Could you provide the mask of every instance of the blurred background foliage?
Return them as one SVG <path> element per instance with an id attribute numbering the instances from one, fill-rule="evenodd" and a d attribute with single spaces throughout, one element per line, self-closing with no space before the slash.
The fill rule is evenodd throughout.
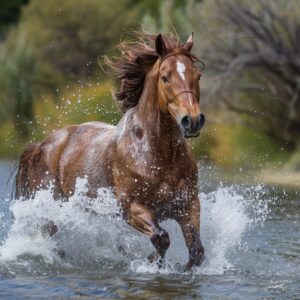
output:
<path id="1" fill-rule="evenodd" d="M 300 171 L 300 10 L 300 2 L 296 0 L 283 1 L 273 0 L 248 1 L 244 0 L 120 0 L 116 3 L 105 0 L 53 0 L 49 1 L 29 0 L 2 0 L 0 6 L 0 157 L 5 158 L 16 158 L 26 143 L 42 139 L 44 135 L 60 127 L 90 120 L 101 120 L 116 125 L 121 115 L 110 94 L 117 84 L 101 68 L 103 55 L 119 55 L 115 47 L 121 40 L 130 38 L 129 30 L 136 29 L 154 33 L 174 32 L 184 39 L 193 31 L 195 35 L 194 52 L 204 60 L 206 68 L 201 82 L 202 96 L 201 101 L 208 120 L 206 127 L 201 137 L 190 142 L 194 152 L 198 159 L 229 169 L 245 171 L 271 169 Z"/>

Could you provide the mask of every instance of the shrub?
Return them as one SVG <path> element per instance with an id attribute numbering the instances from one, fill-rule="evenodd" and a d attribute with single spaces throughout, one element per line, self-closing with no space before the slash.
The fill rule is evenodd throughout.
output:
<path id="1" fill-rule="evenodd" d="M 28 136 L 29 125 L 34 120 L 33 109 L 33 100 L 38 92 L 37 78 L 38 68 L 38 63 L 35 55 L 31 47 L 28 46 L 26 36 L 21 36 L 16 42 L 15 48 L 9 52 L 7 48 L 2 47 L 0 54 L 1 69 L 0 72 L 0 83 L 1 91 L 0 104 L 0 114 L 1 118 L 0 123 L 5 121 L 8 119 L 12 119 L 20 136 Z"/>
<path id="2" fill-rule="evenodd" d="M 130 0 L 119 0 L 115 6 L 110 1 L 102 0 L 53 0 L 49 1 L 31 0 L 28 6 L 24 8 L 22 16 L 18 27 L 18 31 L 27 33 L 31 38 L 31 43 L 36 51 L 41 61 L 51 65 L 54 73 L 62 74 L 64 78 L 70 80 L 86 78 L 93 74 L 97 65 L 98 57 L 116 45 L 125 29 L 136 26 L 135 21 L 138 15 L 138 8 L 132 6 Z"/>

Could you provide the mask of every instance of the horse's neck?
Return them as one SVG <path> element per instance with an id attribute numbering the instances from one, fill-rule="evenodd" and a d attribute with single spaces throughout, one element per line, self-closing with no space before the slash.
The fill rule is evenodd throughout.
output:
<path id="1" fill-rule="evenodd" d="M 177 155 L 181 152 L 183 146 L 185 146 L 185 142 L 183 137 L 177 125 L 169 113 L 164 113 L 160 112 L 160 123 L 159 130 L 157 138 L 157 142 L 156 146 L 159 151 L 161 156 L 168 161 L 173 161 L 171 160 L 176 159 Z"/>
<path id="2" fill-rule="evenodd" d="M 158 156 L 171 161 L 175 154 L 179 152 L 181 147 L 186 144 L 177 125 L 168 112 L 164 113 L 160 111 L 158 104 L 157 93 L 157 81 L 152 78 L 146 81 L 144 91 L 136 108 L 136 117 L 143 130 L 145 141 L 148 145 L 152 153 L 157 153 Z"/>

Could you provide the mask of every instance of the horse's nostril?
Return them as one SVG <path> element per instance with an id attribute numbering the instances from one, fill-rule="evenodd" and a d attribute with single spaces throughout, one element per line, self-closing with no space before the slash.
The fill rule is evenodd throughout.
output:
<path id="1" fill-rule="evenodd" d="M 192 124 L 192 120 L 190 116 L 187 115 L 183 117 L 181 121 L 182 128 L 183 127 L 185 130 L 189 130 L 190 129 Z"/>
<path id="2" fill-rule="evenodd" d="M 202 128 L 205 123 L 205 118 L 204 114 L 201 113 L 199 117 L 199 127 Z"/>

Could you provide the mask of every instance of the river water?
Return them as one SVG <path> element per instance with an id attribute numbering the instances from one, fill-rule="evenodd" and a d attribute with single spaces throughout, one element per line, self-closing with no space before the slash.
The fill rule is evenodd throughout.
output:
<path id="1" fill-rule="evenodd" d="M 40 191 L 35 199 L 22 202 L 10 200 L 11 186 L 6 184 L 10 174 L 10 164 L 3 161 L 0 165 L 0 299 L 54 299 L 76 298 L 93 299 L 98 298 L 147 299 L 300 299 L 300 196 L 295 192 L 287 192 L 262 186 L 238 185 L 233 186 L 223 185 L 217 178 L 215 171 L 208 168 L 200 168 L 201 226 L 202 241 L 206 250 L 206 259 L 203 265 L 187 273 L 184 268 L 188 256 L 178 224 L 172 221 L 165 222 L 161 225 L 167 229 L 171 237 L 171 246 L 167 254 L 164 268 L 158 268 L 156 264 L 151 264 L 144 260 L 153 249 L 148 239 L 131 228 L 121 219 L 116 201 L 109 191 L 100 189 L 98 198 L 91 202 L 84 197 L 85 183 L 83 179 L 77 181 L 76 192 L 69 202 L 60 203 L 53 201 L 51 191 Z M 59 227 L 59 232 L 52 238 L 42 234 L 40 228 L 50 220 L 54 221 Z M 63 250 L 64 258 L 59 255 Z"/>

